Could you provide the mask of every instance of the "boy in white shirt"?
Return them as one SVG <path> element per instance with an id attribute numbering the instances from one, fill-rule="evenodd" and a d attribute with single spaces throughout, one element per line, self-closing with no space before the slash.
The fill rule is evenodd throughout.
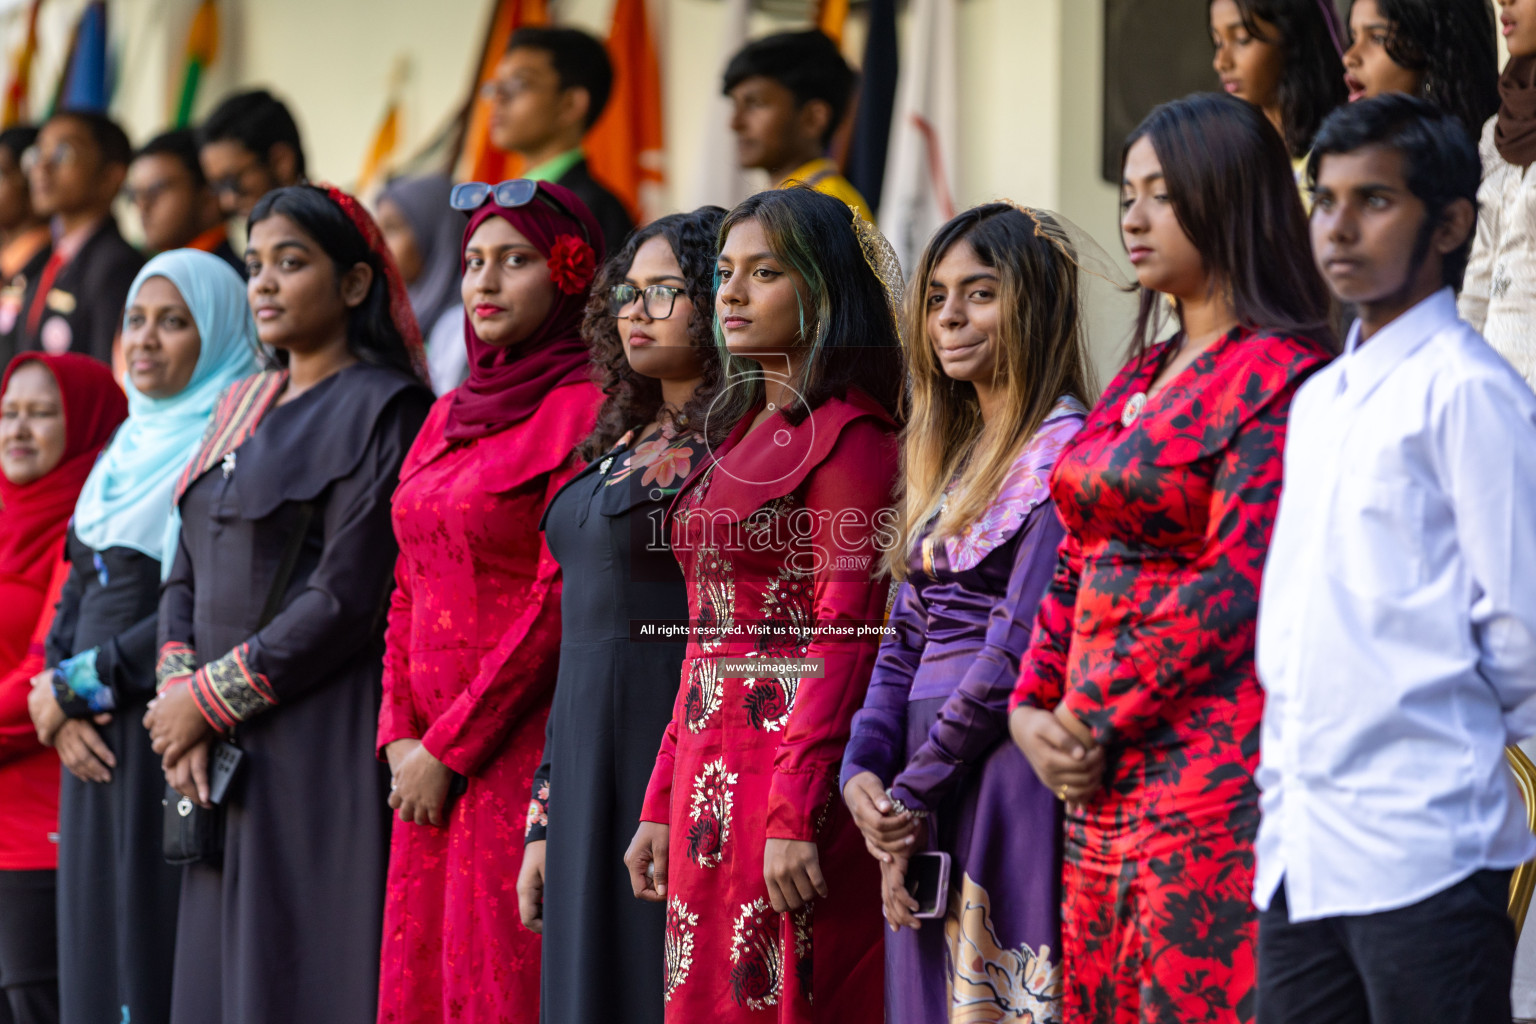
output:
<path id="1" fill-rule="evenodd" d="M 1316 263 L 1339 298 L 1359 308 L 1344 354 L 1305 383 L 1293 403 L 1285 457 L 1285 483 L 1260 597 L 1257 662 L 1267 696 L 1258 779 L 1263 817 L 1256 845 L 1255 902 L 1259 909 L 1258 1024 L 1507 1022 L 1515 937 L 1506 910 L 1511 869 L 1536 854 L 1519 791 L 1504 761 L 1504 745 L 1536 732 L 1536 394 L 1456 312 L 1454 291 L 1464 271 L 1475 221 L 1480 162 L 1460 123 L 1419 99 L 1386 94 L 1341 108 L 1319 130 L 1307 169 L 1314 200 L 1311 230 Z"/>

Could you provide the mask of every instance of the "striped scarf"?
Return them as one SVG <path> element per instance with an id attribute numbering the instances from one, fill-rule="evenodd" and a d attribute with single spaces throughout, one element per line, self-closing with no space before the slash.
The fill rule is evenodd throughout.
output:
<path id="1" fill-rule="evenodd" d="M 198 451 L 189 463 L 175 486 L 172 506 L 178 506 L 182 497 L 194 482 L 252 436 L 260 422 L 282 393 L 288 381 L 287 370 L 269 370 L 246 377 L 232 384 L 220 401 L 210 421 Z"/>

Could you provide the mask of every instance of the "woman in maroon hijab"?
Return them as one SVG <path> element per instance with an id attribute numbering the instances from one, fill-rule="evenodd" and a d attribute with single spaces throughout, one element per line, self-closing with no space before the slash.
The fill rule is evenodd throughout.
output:
<path id="1" fill-rule="evenodd" d="M 396 809 L 385 914 L 379 1017 L 380 1022 L 538 1021 L 540 938 L 521 927 L 515 883 L 522 858 L 527 787 L 540 758 L 560 643 L 560 575 L 538 528 L 547 500 L 581 467 L 572 450 L 591 430 L 602 395 L 593 383 L 579 330 L 589 287 L 603 252 L 601 230 L 579 198 L 558 185 L 519 180 L 495 188 L 472 182 L 455 189 L 454 206 L 473 211 L 464 236 L 462 284 L 470 374 L 465 384 L 439 399 L 406 460 L 393 504 L 393 522 L 400 549 L 389 621 L 378 747 L 394 775 L 390 805 Z"/>

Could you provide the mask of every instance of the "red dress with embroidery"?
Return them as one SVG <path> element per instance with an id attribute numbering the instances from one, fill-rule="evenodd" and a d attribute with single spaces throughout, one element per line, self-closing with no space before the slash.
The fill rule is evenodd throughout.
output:
<path id="1" fill-rule="evenodd" d="M 778 414 L 748 433 L 753 411 L 716 452 L 716 461 L 686 483 L 674 506 L 673 545 L 687 582 L 691 631 L 680 688 L 643 807 L 642 819 L 670 825 L 665 952 L 666 1020 L 680 1024 L 777 1021 L 876 1024 L 883 1019 L 883 960 L 878 869 L 835 790 L 852 716 L 862 704 L 879 645 L 878 632 L 860 637 L 857 629 L 882 622 L 889 583 L 880 573 L 876 531 L 888 509 L 898 461 L 892 421 L 870 398 L 855 390 L 844 400 L 831 398 L 795 427 Z M 791 915 L 773 912 L 762 873 L 767 838 L 814 841 L 830 895 Z M 720 659 L 823 658 L 823 677 L 726 674 Z"/>
<path id="2" fill-rule="evenodd" d="M 539 1018 L 540 942 L 521 925 L 515 885 L 522 858 L 529 783 L 540 759 L 560 644 L 560 576 L 537 526 L 548 500 L 580 467 L 571 450 L 592 427 L 601 392 L 585 382 L 556 387 L 530 417 L 500 431 L 469 442 L 447 442 L 443 432 L 452 395 L 438 400 L 404 464 L 391 512 L 400 549 L 389 619 L 378 749 L 401 738 L 419 738 L 431 754 L 469 780 L 442 828 L 394 821 L 386 898 L 378 1020 L 382 1022 L 536 1022 Z"/>
<path id="3" fill-rule="evenodd" d="M 1297 387 L 1330 357 L 1309 339 L 1266 336 L 1239 328 L 1218 341 L 1148 401 L 1139 418 L 1124 413 L 1129 399 L 1150 386 L 1169 347 L 1165 342 L 1122 370 L 1056 464 L 1051 491 L 1067 531 L 1011 704 L 1050 708 L 1061 703 L 1087 724 L 1108 755 L 1103 786 L 1080 815 L 1068 814 L 1063 879 L 1064 1019 L 1105 1023 L 1253 1020 L 1256 920 L 1250 898 L 1259 810 L 1254 781 L 1263 698 L 1254 667 L 1255 624 L 1261 574 L 1281 488 L 1283 448 L 1289 405 Z"/>

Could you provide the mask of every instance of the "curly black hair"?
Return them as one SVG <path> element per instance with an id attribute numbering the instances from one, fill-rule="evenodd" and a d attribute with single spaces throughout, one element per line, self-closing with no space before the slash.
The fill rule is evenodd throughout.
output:
<path id="1" fill-rule="evenodd" d="M 1378 0 L 1378 13 L 1392 25 L 1385 46 L 1388 56 L 1400 67 L 1423 74 L 1422 95 L 1435 106 L 1459 119 L 1475 143 L 1480 138 L 1485 121 L 1496 113 L 1500 105 L 1496 20 L 1489 0 Z"/>
<path id="2" fill-rule="evenodd" d="M 707 410 L 722 383 L 723 373 L 713 334 L 714 306 L 714 278 L 719 227 L 727 211 L 717 206 L 705 206 L 689 213 L 672 214 L 658 219 L 631 233 L 623 247 L 602 266 L 590 294 L 581 331 L 590 351 L 596 379 L 607 397 L 598 412 L 595 429 L 576 449 L 580 457 L 589 461 L 611 448 L 625 433 L 659 418 L 675 429 L 705 423 Z M 689 339 L 699 352 L 703 370 L 702 381 L 689 402 L 675 416 L 672 409 L 663 409 L 660 382 L 636 373 L 629 363 L 607 300 L 612 287 L 623 282 L 641 245 L 658 235 L 667 239 L 683 273 L 692 310 L 688 325 Z"/>

